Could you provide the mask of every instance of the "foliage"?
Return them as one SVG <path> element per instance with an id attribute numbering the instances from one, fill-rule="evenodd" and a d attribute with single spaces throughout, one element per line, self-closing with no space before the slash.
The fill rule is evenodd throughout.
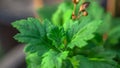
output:
<path id="1" fill-rule="evenodd" d="M 28 68 L 120 68 L 120 50 L 118 44 L 119 46 L 120 32 L 120 26 L 116 25 L 113 26 L 111 22 L 111 15 L 108 13 L 104 13 L 104 10 L 95 2 L 91 0 L 85 0 L 89 2 L 90 2 L 90 6 L 85 10 L 88 12 L 88 16 L 82 16 L 78 19 L 76 20 L 72 20 L 71 18 L 73 7 L 73 3 L 66 0 L 58 7 L 58 8 L 56 12 L 54 13 L 52 17 L 50 17 L 46 16 L 46 12 L 40 13 L 43 17 L 44 20 L 43 21 L 39 21 L 39 19 L 34 18 L 30 18 L 17 21 L 12 23 L 13 27 L 15 27 L 19 32 L 18 34 L 14 36 L 15 39 L 22 43 L 26 44 L 24 51 L 25 51 L 26 55 L 26 61 L 28 65 Z M 79 7 L 83 2 L 84 1 L 80 1 L 77 6 L 75 12 L 76 16 L 77 15 L 79 8 Z M 44 19 L 46 17 L 50 20 Z"/>

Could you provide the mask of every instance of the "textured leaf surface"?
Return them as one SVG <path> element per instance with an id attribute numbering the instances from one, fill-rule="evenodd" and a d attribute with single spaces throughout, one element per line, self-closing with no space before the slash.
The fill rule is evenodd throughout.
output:
<path id="1" fill-rule="evenodd" d="M 27 44 L 27 45 L 24 50 L 27 54 L 33 53 L 36 52 L 41 56 L 41 55 L 49 50 L 50 46 L 50 42 L 51 41 L 47 40 L 46 36 L 48 30 L 49 32 L 49 27 L 53 26 L 52 25 L 48 20 L 43 21 L 44 24 L 43 24 L 38 20 L 34 18 L 28 18 L 27 20 L 23 20 L 17 21 L 11 24 L 14 26 L 14 27 L 18 29 L 20 33 L 15 36 L 14 38 L 19 41 L 23 43 Z M 47 44 L 46 42 L 47 41 Z"/>
<path id="2" fill-rule="evenodd" d="M 56 27 L 52 27 L 50 31 L 49 31 L 47 35 L 49 39 L 53 41 L 53 45 L 58 46 L 60 46 L 62 44 L 64 36 L 65 36 L 65 33 L 63 28 L 61 28 L 54 26 Z"/>
<path id="3" fill-rule="evenodd" d="M 24 50 L 27 55 L 37 52 L 37 55 L 39 55 L 39 58 L 41 56 L 49 50 L 50 48 L 44 44 L 40 44 L 36 45 L 26 45 L 26 48 L 25 46 Z"/>
<path id="4" fill-rule="evenodd" d="M 31 44 L 35 43 L 39 43 L 43 40 L 42 39 L 45 35 L 44 29 L 41 27 L 44 27 L 40 24 L 39 20 L 32 18 L 28 18 L 27 20 L 23 20 L 17 21 L 11 24 L 14 26 L 14 27 L 18 29 L 20 33 L 17 34 L 14 38 L 20 42 L 28 44 L 29 43 L 33 43 Z"/>
<path id="5" fill-rule="evenodd" d="M 80 47 L 80 48 L 86 45 L 87 44 L 86 41 L 89 40 L 94 37 L 93 33 L 95 32 L 99 25 L 100 25 L 101 21 L 93 21 L 87 24 L 82 28 L 75 34 L 74 35 L 72 38 L 71 42 L 68 44 L 68 47 L 72 48 L 76 46 Z"/>
<path id="6" fill-rule="evenodd" d="M 66 58 L 68 54 L 68 52 L 67 51 L 60 53 L 56 52 L 52 50 L 50 50 L 50 51 L 44 54 L 43 57 L 41 65 L 41 68 L 61 68 L 62 66 L 62 62 L 65 58 L 66 60 Z"/>

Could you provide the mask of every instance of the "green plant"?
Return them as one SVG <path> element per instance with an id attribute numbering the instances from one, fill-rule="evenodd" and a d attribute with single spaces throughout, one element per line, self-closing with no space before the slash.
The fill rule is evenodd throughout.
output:
<path id="1" fill-rule="evenodd" d="M 111 25 L 105 22 L 109 22 L 111 20 L 111 16 L 108 14 L 104 13 L 103 9 L 95 2 L 91 0 L 86 0 L 86 2 L 90 2 L 90 5 L 84 10 L 88 12 L 88 16 L 82 16 L 82 12 L 81 14 L 79 14 L 79 10 L 80 6 L 84 3 L 84 1 L 80 1 L 76 6 L 76 9 L 74 9 L 75 16 L 80 15 L 80 18 L 73 20 L 71 18 L 73 7 L 73 3 L 66 0 L 58 7 L 58 8 L 56 12 L 53 15 L 51 20 L 49 16 L 49 20 L 45 19 L 46 20 L 41 21 L 38 19 L 34 18 L 30 18 L 17 21 L 12 23 L 13 27 L 17 28 L 17 31 L 18 29 L 20 33 L 16 34 L 14 38 L 20 42 L 26 44 L 24 51 L 25 51 L 26 55 L 26 61 L 28 65 L 28 68 L 120 68 L 120 50 L 112 48 L 113 47 L 108 44 L 111 44 L 112 37 L 113 37 L 115 38 L 113 39 L 118 41 L 119 37 L 120 37 L 118 33 L 117 38 L 115 37 L 114 36 L 115 33 L 119 31 L 119 25 L 117 28 L 113 28 L 111 31 Z M 42 13 L 43 18 L 44 17 L 46 16 L 45 13 Z M 114 47 L 116 47 L 116 46 L 113 42 Z M 42 14 L 40 13 L 39 13 L 40 15 Z M 108 33 L 110 34 L 105 34 Z M 116 44 L 118 43 L 117 41 Z M 104 31 L 103 29 L 104 27 Z M 107 37 L 108 35 L 108 39 Z"/>

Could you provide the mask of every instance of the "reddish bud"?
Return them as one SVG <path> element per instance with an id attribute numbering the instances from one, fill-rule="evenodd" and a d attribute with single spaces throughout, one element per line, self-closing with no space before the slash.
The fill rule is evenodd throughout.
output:
<path id="1" fill-rule="evenodd" d="M 83 14 L 83 16 L 87 16 L 88 14 L 88 12 L 84 11 Z"/>
<path id="2" fill-rule="evenodd" d="M 85 9 L 89 6 L 90 2 L 84 2 L 80 7 L 79 12 L 81 12 L 85 11 Z"/>
<path id="3" fill-rule="evenodd" d="M 79 0 L 72 0 L 74 4 L 80 3 L 79 2 Z"/>
<path id="4" fill-rule="evenodd" d="M 73 12 L 72 14 L 72 19 L 75 20 L 77 18 L 75 14 Z"/>
<path id="5" fill-rule="evenodd" d="M 85 11 L 85 8 L 82 6 L 80 6 L 79 12 L 81 12 Z"/>
<path id="6" fill-rule="evenodd" d="M 83 8 L 87 8 L 89 6 L 90 2 L 85 2 L 82 4 Z"/>

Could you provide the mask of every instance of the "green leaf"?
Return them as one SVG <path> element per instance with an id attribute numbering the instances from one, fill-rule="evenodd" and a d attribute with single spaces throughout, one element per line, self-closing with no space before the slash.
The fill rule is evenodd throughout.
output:
<path id="1" fill-rule="evenodd" d="M 62 68 L 73 68 L 72 64 L 69 59 L 67 59 L 63 61 L 63 63 Z"/>
<path id="2" fill-rule="evenodd" d="M 45 53 L 51 48 L 44 44 L 40 44 L 36 45 L 38 44 L 35 45 L 29 44 L 25 46 L 24 50 L 26 54 L 27 55 L 37 52 L 37 53 L 39 56 L 39 57 L 43 55 Z"/>
<path id="3" fill-rule="evenodd" d="M 40 55 L 39 57 L 37 53 L 33 53 L 31 54 L 30 54 L 26 56 L 27 68 L 40 68 L 41 60 L 42 62 Z"/>
<path id="4" fill-rule="evenodd" d="M 41 68 L 62 68 L 62 64 L 63 60 L 65 60 L 68 54 L 68 51 L 66 51 L 59 53 L 55 51 L 51 50 L 50 51 L 44 54 L 43 57 L 41 65 Z"/>
<path id="5" fill-rule="evenodd" d="M 52 29 L 48 32 L 47 36 L 53 43 L 53 45 L 59 47 L 61 45 L 62 45 L 63 40 L 65 35 L 65 33 L 63 28 L 60 28 L 56 26 L 54 27 L 49 28 Z"/>
<path id="6" fill-rule="evenodd" d="M 64 3 L 60 4 L 56 12 L 53 14 L 52 21 L 55 25 L 60 26 L 61 26 L 65 23 L 71 19 L 72 11 L 72 4 L 67 2 L 68 3 Z"/>
<path id="7" fill-rule="evenodd" d="M 74 35 L 82 28 L 87 24 L 91 22 L 91 20 L 89 16 L 85 17 L 81 17 L 81 19 L 77 21 L 75 21 L 71 20 L 63 24 L 65 25 L 63 25 L 65 32 L 66 30 L 66 34 L 68 42 L 70 42 L 73 36 Z"/>
<path id="8" fill-rule="evenodd" d="M 102 60 L 98 58 L 97 60 L 91 60 L 86 57 L 81 56 L 77 55 L 78 56 L 75 56 L 70 59 L 74 67 L 75 68 L 117 68 L 116 62 L 114 65 L 114 62 L 111 61 L 110 63 L 109 60 Z"/>
<path id="9" fill-rule="evenodd" d="M 51 41 L 46 38 L 46 35 L 49 30 L 49 27 L 53 26 L 48 20 L 44 20 L 43 23 L 43 24 L 39 22 L 39 20 L 32 18 L 28 18 L 27 20 L 23 20 L 17 21 L 11 24 L 14 26 L 14 27 L 18 29 L 20 33 L 15 36 L 15 39 L 23 43 L 27 44 L 27 45 L 24 49 L 24 50 L 26 53 L 26 55 L 31 54 L 37 52 L 38 55 L 41 56 L 51 48 L 50 44 L 51 46 Z"/>
<path id="10" fill-rule="evenodd" d="M 77 58 L 77 56 L 75 56 L 69 59 L 71 62 L 73 66 L 73 68 L 78 68 L 80 65 L 80 60 L 81 59 Z"/>
<path id="11" fill-rule="evenodd" d="M 71 41 L 68 45 L 68 47 L 72 48 L 76 46 L 82 48 L 80 47 L 84 47 L 87 43 L 85 42 L 87 41 L 94 37 L 93 33 L 94 33 L 99 26 L 101 22 L 102 21 L 97 20 L 99 21 L 96 20 L 94 21 L 93 21 L 87 24 L 83 27 L 80 29 L 79 30 L 75 35 L 74 33 L 74 35 L 71 40 Z"/>
<path id="12" fill-rule="evenodd" d="M 45 35 L 45 32 L 42 25 L 38 19 L 30 18 L 26 19 L 28 20 L 20 20 L 12 23 L 13 27 L 17 28 L 18 29 L 20 33 L 17 34 L 17 36 L 16 34 L 14 38 L 20 42 L 28 44 L 29 43 L 33 43 L 31 44 L 36 43 L 34 44 L 40 43 L 43 39 Z"/>

